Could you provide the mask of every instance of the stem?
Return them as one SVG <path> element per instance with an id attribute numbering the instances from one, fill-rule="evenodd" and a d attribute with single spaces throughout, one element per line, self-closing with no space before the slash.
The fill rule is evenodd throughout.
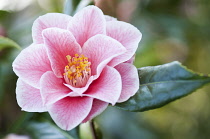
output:
<path id="1" fill-rule="evenodd" d="M 94 121 L 92 119 L 90 122 L 90 126 L 93 139 L 98 139 L 96 133 L 95 124 L 94 126 Z"/>

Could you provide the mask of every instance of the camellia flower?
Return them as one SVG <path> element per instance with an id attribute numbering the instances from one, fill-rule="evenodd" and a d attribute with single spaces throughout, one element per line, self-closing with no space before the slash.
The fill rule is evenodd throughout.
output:
<path id="1" fill-rule="evenodd" d="M 139 87 L 139 82 L 137 70 L 133 64 L 132 60 L 141 38 L 141 34 L 137 28 L 127 23 L 119 21 L 112 17 L 105 16 L 100 9 L 94 6 L 88 6 L 73 16 L 74 17 L 58 13 L 49 13 L 38 18 L 33 24 L 32 31 L 33 43 L 19 54 L 13 63 L 13 69 L 19 78 L 17 82 L 16 94 L 18 103 L 22 110 L 30 112 L 44 112 L 48 111 L 52 118 L 58 126 L 65 130 L 70 130 L 83 122 L 90 120 L 105 110 L 109 103 L 113 105 L 127 100 L 136 93 Z"/>

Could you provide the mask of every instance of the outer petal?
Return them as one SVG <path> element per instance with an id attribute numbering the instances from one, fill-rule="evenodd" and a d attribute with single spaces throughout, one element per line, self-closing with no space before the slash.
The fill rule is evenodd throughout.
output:
<path id="1" fill-rule="evenodd" d="M 99 78 L 92 83 L 87 91 L 82 95 L 92 97 L 98 99 L 112 104 L 113 105 L 117 102 L 120 96 L 122 88 L 122 83 L 121 78 L 119 72 L 117 72 L 117 70 L 112 67 L 106 66 L 103 70 Z"/>
<path id="2" fill-rule="evenodd" d="M 27 84 L 19 78 L 17 82 L 16 95 L 17 100 L 18 104 L 22 109 L 22 110 L 30 112 L 44 112 L 46 111 L 46 107 L 43 104 L 43 102 L 40 94 L 40 90 L 33 87 Z"/>
<path id="3" fill-rule="evenodd" d="M 80 54 L 81 52 L 81 48 L 77 42 L 76 41 L 73 35 L 68 31 L 62 29 L 54 28 L 50 28 L 43 31 L 44 42 L 46 46 L 48 55 L 51 63 L 52 69 L 56 76 L 61 78 L 62 77 L 63 77 L 64 68 L 68 63 L 67 59 L 66 58 L 67 55 L 73 56 L 77 53 Z"/>
<path id="4" fill-rule="evenodd" d="M 41 76 L 47 71 L 48 71 L 52 70 L 50 64 L 46 51 L 45 47 L 41 47 L 41 45 L 37 45 L 33 44 L 23 50 L 21 52 L 14 61 L 12 65 L 13 67 L 13 69 L 17 76 L 18 76 L 23 80 L 29 84 L 34 87 L 39 88 L 40 85 L 39 84 Z"/>
<path id="5" fill-rule="evenodd" d="M 84 45 L 82 49 L 85 56 L 89 58 L 89 61 L 91 61 L 91 71 L 92 75 L 99 75 L 106 64 L 110 62 L 113 58 L 122 54 L 126 52 L 126 50 L 119 42 L 115 40 L 110 37 L 103 35 L 96 35 L 88 40 Z"/>
<path id="6" fill-rule="evenodd" d="M 118 65 L 115 68 L 117 69 L 121 76 L 122 80 L 122 92 L 118 101 L 119 102 L 123 102 L 127 100 L 137 92 L 139 88 L 139 82 L 138 73 L 136 67 L 134 65 L 126 63 L 122 63 Z"/>
<path id="7" fill-rule="evenodd" d="M 117 57 L 110 62 L 109 65 L 114 66 L 120 63 L 124 62 L 128 60 L 134 55 L 136 50 L 137 50 L 138 44 L 140 41 L 142 36 L 138 29 L 130 24 L 120 21 L 109 21 L 111 22 L 107 22 L 107 35 L 119 41 L 127 50 L 127 52 L 122 55 Z"/>
<path id="8" fill-rule="evenodd" d="M 67 97 L 61 100 L 60 100 L 53 104 L 48 107 L 48 110 L 51 116 L 57 125 L 61 128 L 65 130 L 70 130 L 72 129 L 81 123 L 89 113 L 91 109 L 92 105 L 93 99 L 88 97 Z"/>
<path id="9" fill-rule="evenodd" d="M 36 43 L 44 43 L 42 35 L 42 31 L 47 28 L 55 27 L 63 29 L 67 29 L 67 27 L 72 18 L 73 17 L 64 14 L 58 13 L 49 13 L 44 15 L 39 17 L 39 18 L 34 21 L 32 28 L 32 33 L 33 41 Z"/>
<path id="10" fill-rule="evenodd" d="M 107 22 L 108 21 L 117 21 L 117 18 L 107 15 L 104 15 Z"/>
<path id="11" fill-rule="evenodd" d="M 41 81 L 41 93 L 43 100 L 44 104 L 48 105 L 54 103 L 59 100 L 67 96 L 68 96 L 69 93 L 72 92 L 70 89 L 63 84 L 63 79 L 59 78 L 56 77 L 52 71 L 48 71 L 50 72 L 47 72 L 42 76 Z"/>
<path id="12" fill-rule="evenodd" d="M 70 22 L 68 29 L 72 32 L 75 37 L 77 41 L 81 46 L 91 37 L 97 34 L 105 34 L 106 32 L 106 22 L 103 14 L 101 10 L 95 6 L 88 6 L 73 16 L 72 22 Z"/>
<path id="13" fill-rule="evenodd" d="M 94 99 L 93 103 L 92 108 L 89 114 L 85 119 L 84 121 L 83 119 L 83 123 L 84 123 L 92 119 L 103 112 L 108 106 L 108 103 L 106 102 L 101 101 L 96 99 Z"/>

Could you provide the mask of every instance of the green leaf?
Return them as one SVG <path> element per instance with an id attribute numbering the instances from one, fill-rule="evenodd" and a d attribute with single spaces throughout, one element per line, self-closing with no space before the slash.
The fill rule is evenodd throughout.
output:
<path id="1" fill-rule="evenodd" d="M 68 132 L 62 130 L 58 127 L 48 122 L 32 122 L 27 126 L 27 130 L 26 128 L 28 134 L 34 139 L 75 139 L 67 133 Z"/>
<path id="2" fill-rule="evenodd" d="M 21 47 L 16 43 L 12 40 L 8 38 L 0 36 L 0 51 L 4 49 L 5 48 L 15 47 L 16 48 L 21 49 Z"/>
<path id="3" fill-rule="evenodd" d="M 131 111 L 144 111 L 153 109 L 158 108 L 167 104 L 177 99 L 185 96 L 191 93 L 197 89 L 210 82 L 210 76 L 205 76 L 201 74 L 195 73 L 183 66 L 178 62 L 172 62 L 167 64 L 156 66 L 145 67 L 138 69 L 139 76 L 140 80 L 140 87 L 137 93 L 127 101 L 122 103 L 119 103 L 115 106 L 117 107 L 124 110 Z"/>

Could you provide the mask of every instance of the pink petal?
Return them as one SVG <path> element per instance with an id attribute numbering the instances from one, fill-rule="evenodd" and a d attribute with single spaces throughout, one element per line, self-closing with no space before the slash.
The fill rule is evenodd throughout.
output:
<path id="1" fill-rule="evenodd" d="M 73 91 L 72 92 L 72 93 L 69 94 L 69 96 L 82 96 L 82 95 L 88 88 L 92 82 L 93 82 L 94 78 L 95 77 L 91 76 L 84 87 L 79 88 L 72 86 L 68 84 L 63 84 L 66 86 Z"/>
<path id="2" fill-rule="evenodd" d="M 67 27 L 72 18 L 73 17 L 64 14 L 58 13 L 49 13 L 44 15 L 39 17 L 39 18 L 34 21 L 32 28 L 32 35 L 34 43 L 43 43 L 42 31 L 47 28 L 55 27 L 63 29 L 67 29 Z"/>
<path id="3" fill-rule="evenodd" d="M 104 15 L 107 22 L 108 21 L 117 21 L 117 18 L 107 15 Z"/>
<path id="4" fill-rule="evenodd" d="M 69 93 L 72 92 L 69 88 L 64 85 L 63 82 L 64 82 L 63 79 L 59 78 L 56 77 L 52 71 L 49 71 L 47 72 L 42 76 L 41 81 L 41 89 L 40 89 L 44 104 L 48 105 L 54 103 L 59 100 L 67 96 L 68 96 Z"/>
<path id="5" fill-rule="evenodd" d="M 135 60 L 135 55 L 133 55 L 129 60 L 124 63 L 134 64 L 133 63 Z"/>
<path id="6" fill-rule="evenodd" d="M 105 34 L 106 32 L 106 22 L 103 13 L 100 9 L 95 6 L 87 6 L 87 7 L 83 9 L 76 14 L 74 16 L 68 27 L 68 29 L 72 32 L 76 39 L 78 43 L 82 46 L 88 39 L 97 34 Z"/>
<path id="7" fill-rule="evenodd" d="M 119 42 L 115 40 L 110 37 L 103 35 L 96 35 L 88 40 L 84 45 L 82 49 L 85 56 L 88 57 L 88 58 L 91 63 L 91 71 L 92 75 L 99 75 L 103 69 L 106 64 L 110 62 L 113 58 L 122 54 L 126 52 L 126 50 Z"/>
<path id="8" fill-rule="evenodd" d="M 135 66 L 131 64 L 126 63 L 122 63 L 118 65 L 115 68 L 117 69 L 121 76 L 122 80 L 122 92 L 118 101 L 119 102 L 123 102 L 127 100 L 137 92 L 139 88 L 139 79 L 137 70 Z"/>
<path id="9" fill-rule="evenodd" d="M 103 70 L 101 74 L 98 79 L 93 82 L 88 89 L 88 90 L 82 95 L 92 97 L 98 99 L 112 104 L 113 105 L 117 102 L 120 96 L 122 89 L 122 83 L 121 78 L 119 72 L 117 72 L 117 70 L 112 67 L 106 66 Z"/>
<path id="10" fill-rule="evenodd" d="M 56 76 L 60 78 L 64 77 L 63 76 L 65 66 L 69 63 L 68 62 L 66 58 L 67 55 L 74 56 L 76 53 L 79 54 L 81 53 L 81 48 L 77 42 L 76 41 L 73 35 L 68 31 L 62 29 L 54 28 L 48 28 L 43 31 L 44 42 L 46 46 L 48 55 L 51 63 L 52 69 Z"/>
<path id="11" fill-rule="evenodd" d="M 47 55 L 45 47 L 41 46 L 43 45 L 37 45 L 33 44 L 21 51 L 21 53 L 17 56 L 12 65 L 13 67 L 13 69 L 17 76 L 18 76 L 23 80 L 29 84 L 34 87 L 39 88 L 40 84 L 40 79 L 43 74 L 47 71 L 50 71 L 51 69 L 50 63 Z"/>
<path id="12" fill-rule="evenodd" d="M 140 42 L 142 36 L 138 29 L 130 24 L 120 21 L 111 21 L 107 22 L 107 35 L 119 41 L 127 50 L 127 52 L 122 55 L 117 57 L 110 62 L 109 65 L 114 66 L 118 64 L 126 61 L 130 59 L 135 53 L 138 47 L 138 43 Z"/>
<path id="13" fill-rule="evenodd" d="M 49 114 L 50 114 L 52 118 L 58 126 L 64 130 L 70 130 L 72 129 L 81 123 L 89 113 L 92 107 L 92 105 L 93 99 L 88 97 L 67 97 L 61 100 L 60 100 L 53 104 L 48 107 Z"/>
<path id="14" fill-rule="evenodd" d="M 92 108 L 89 114 L 85 119 L 84 121 L 83 119 L 83 123 L 84 123 L 94 118 L 98 115 L 102 113 L 108 106 L 108 104 L 109 103 L 105 102 L 99 100 L 95 99 L 94 98 Z"/>
<path id="15" fill-rule="evenodd" d="M 30 112 L 44 112 L 46 111 L 46 107 L 44 105 L 40 94 L 40 90 L 33 87 L 27 84 L 19 78 L 17 81 L 16 96 L 18 105 L 22 108 L 22 110 Z"/>

